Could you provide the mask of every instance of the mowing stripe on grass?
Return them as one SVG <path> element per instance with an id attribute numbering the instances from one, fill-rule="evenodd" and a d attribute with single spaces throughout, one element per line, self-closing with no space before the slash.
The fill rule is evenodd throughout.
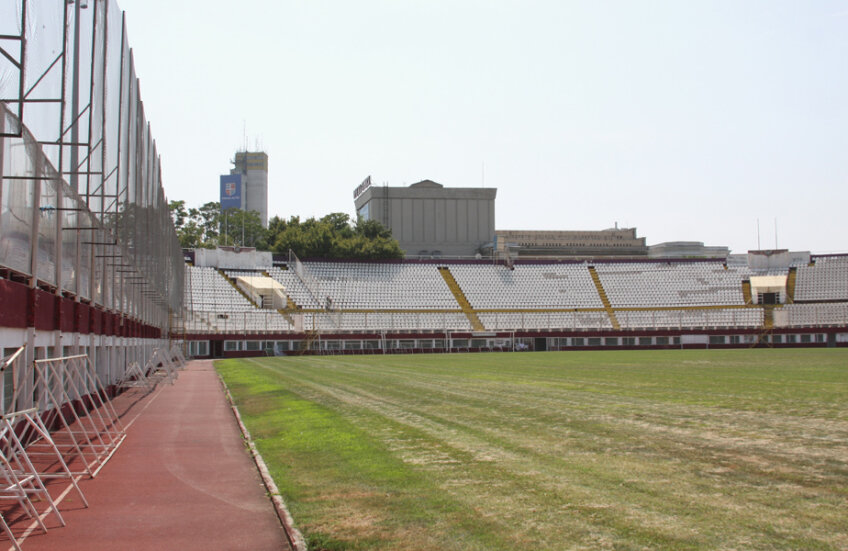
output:
<path id="1" fill-rule="evenodd" d="M 733 351 L 534 353 L 415 356 L 269 358 L 217 363 L 303 534 L 319 548 L 406 549 L 718 548 L 848 548 L 848 527 L 843 513 L 848 507 L 848 350 Z"/>

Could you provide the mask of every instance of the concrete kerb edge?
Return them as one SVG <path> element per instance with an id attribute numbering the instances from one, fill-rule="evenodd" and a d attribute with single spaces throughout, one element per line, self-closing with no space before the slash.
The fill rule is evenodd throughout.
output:
<path id="1" fill-rule="evenodd" d="M 300 531 L 295 527 L 294 522 L 264 461 L 257 449 L 248 430 L 242 420 L 228 387 L 222 377 L 218 375 L 220 381 L 243 436 L 246 442 L 265 486 L 268 491 L 280 522 L 292 548 L 296 551 L 309 551 Z"/>

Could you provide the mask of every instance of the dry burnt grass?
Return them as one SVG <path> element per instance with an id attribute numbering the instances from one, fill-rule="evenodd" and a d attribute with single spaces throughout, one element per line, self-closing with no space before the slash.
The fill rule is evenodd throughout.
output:
<path id="1" fill-rule="evenodd" d="M 848 349 L 801 350 L 643 351 L 228 359 L 217 364 L 300 529 L 314 549 L 448 549 L 848 549 Z"/>

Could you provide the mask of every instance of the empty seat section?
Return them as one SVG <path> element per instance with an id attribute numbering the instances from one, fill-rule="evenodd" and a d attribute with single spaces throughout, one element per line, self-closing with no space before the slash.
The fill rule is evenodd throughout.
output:
<path id="1" fill-rule="evenodd" d="M 302 313 L 303 329 L 350 332 L 375 331 L 472 331 L 471 325 L 435 263 L 400 263 L 307 261 L 302 264 L 308 272 L 309 288 L 294 271 L 272 267 L 267 273 L 285 287 L 286 293 L 301 309 L 316 311 Z M 719 261 L 691 261 L 657 262 L 648 261 L 596 262 L 594 268 L 622 329 L 755 328 L 764 326 L 763 309 L 743 307 L 742 281 L 766 272 L 754 272 L 746 266 L 725 266 Z M 448 264 L 451 273 L 487 331 L 536 330 L 604 330 L 613 328 L 586 262 L 554 264 L 515 264 L 514 269 L 488 264 Z M 185 310 L 180 323 L 189 332 L 237 332 L 254 333 L 295 330 L 287 318 L 276 312 L 257 308 L 214 268 L 186 266 Z M 848 257 L 819 257 L 815 266 L 798 266 L 794 303 L 774 310 L 775 326 L 846 325 L 848 318 Z M 262 270 L 225 270 L 232 279 L 241 275 L 262 275 Z M 774 269 L 770 274 L 781 275 L 787 271 Z M 324 311 L 329 303 L 333 311 Z"/>
<path id="2" fill-rule="evenodd" d="M 623 311 L 616 312 L 616 317 L 622 329 L 648 329 L 652 328 L 665 329 L 692 328 L 760 327 L 763 323 L 763 311 L 758 308 L 729 308 L 725 309 L 681 310 Z"/>
<path id="3" fill-rule="evenodd" d="M 842 256 L 840 257 L 819 257 L 814 266 L 803 266 L 798 268 L 797 273 L 794 301 L 812 301 L 833 300 L 844 301 L 848 300 L 848 257 Z"/>
<path id="4" fill-rule="evenodd" d="M 277 267 L 273 267 L 267 271 L 270 276 L 284 287 L 287 295 L 294 301 L 296 305 L 302 308 L 312 309 L 322 307 L 310 291 L 303 283 L 293 270 L 284 270 Z"/>
<path id="5" fill-rule="evenodd" d="M 302 308 L 324 308 L 328 296 L 335 308 L 345 310 L 353 309 L 374 310 L 399 309 L 458 309 L 455 299 L 434 265 L 418 264 L 392 264 L 333 262 L 305 262 L 304 265 L 317 283 L 319 296 L 315 297 L 292 270 L 273 269 L 270 274 L 290 291 L 289 295 Z"/>
<path id="6" fill-rule="evenodd" d="M 481 265 L 451 265 L 450 270 L 472 307 L 478 309 L 570 308 L 602 308 L 603 304 L 592 280 L 586 264 L 544 265 L 531 265 L 519 264 L 511 270 L 503 266 Z"/>
<path id="7" fill-rule="evenodd" d="M 435 313 L 431 312 L 409 313 L 380 312 L 370 313 L 325 313 L 304 313 L 303 328 L 309 330 L 334 331 L 413 331 L 417 330 L 434 331 L 470 331 L 472 328 L 466 316 L 461 313 Z"/>
<path id="8" fill-rule="evenodd" d="M 257 308 L 247 299 L 224 277 L 215 268 L 186 266 L 185 279 L 184 330 L 194 332 L 232 331 L 249 332 L 287 331 L 293 328 L 285 318 L 275 311 L 261 310 Z M 242 275 L 255 272 L 238 271 L 232 275 Z"/>
<path id="9" fill-rule="evenodd" d="M 612 327 L 609 317 L 604 311 L 597 312 L 493 312 L 479 313 L 478 316 L 486 329 L 491 331 L 559 329 L 568 330 L 574 329 L 585 330 L 611 329 Z"/>
<path id="10" fill-rule="evenodd" d="M 242 295 L 214 268 L 186 266 L 186 280 L 185 288 L 189 292 L 187 308 L 196 311 L 229 312 L 248 311 L 256 308 Z"/>
<path id="11" fill-rule="evenodd" d="M 595 268 L 612 307 L 657 307 L 713 305 L 743 305 L 742 280 L 751 278 L 752 272 L 746 267 L 725 267 L 719 262 L 689 262 L 635 263 L 620 263 L 596 264 Z"/>
<path id="12" fill-rule="evenodd" d="M 458 309 L 458 304 L 434 264 L 357 263 L 353 262 L 305 262 L 306 266 L 318 283 L 322 297 L 330 297 L 335 307 L 341 309 L 372 309 L 376 310 L 395 309 L 409 310 L 428 309 Z"/>
<path id="13" fill-rule="evenodd" d="M 794 304 L 786 305 L 778 311 L 775 311 L 775 326 L 792 326 L 796 327 L 829 325 L 838 326 L 848 325 L 848 303 L 820 303 L 818 304 Z"/>

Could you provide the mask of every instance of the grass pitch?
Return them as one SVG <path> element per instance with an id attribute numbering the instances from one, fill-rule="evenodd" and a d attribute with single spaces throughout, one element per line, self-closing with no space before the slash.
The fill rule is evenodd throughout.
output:
<path id="1" fill-rule="evenodd" d="M 474 550 L 521 549 L 848 549 L 848 350 L 636 351 L 272 358 L 219 361 L 217 365 L 311 549 Z"/>

